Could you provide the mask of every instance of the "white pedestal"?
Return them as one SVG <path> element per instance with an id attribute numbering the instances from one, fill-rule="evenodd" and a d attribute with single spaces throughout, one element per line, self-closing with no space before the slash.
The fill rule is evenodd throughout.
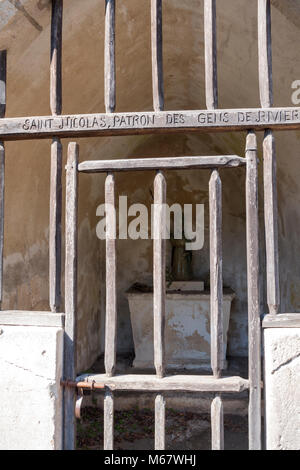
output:
<path id="1" fill-rule="evenodd" d="M 0 450 L 58 450 L 62 448 L 62 389 L 60 385 L 60 380 L 62 376 L 63 352 L 63 315 L 43 312 L 8 312 L 10 313 L 0 312 L 0 375 L 1 379 L 0 398 Z"/>
<path id="2" fill-rule="evenodd" d="M 300 450 L 300 328 L 277 328 L 269 327 L 264 329 L 265 396 L 265 412 L 266 446 L 267 450 Z M 298 320 L 300 326 L 300 315 Z"/>
<path id="3" fill-rule="evenodd" d="M 197 368 L 210 369 L 210 291 L 184 291 L 167 291 L 166 298 L 166 329 L 165 333 L 167 367 L 193 369 Z M 153 292 L 142 292 L 133 288 L 127 292 L 131 318 L 135 351 L 134 368 L 154 368 L 153 333 Z M 235 295 L 231 289 L 224 289 L 223 311 L 224 315 L 224 361 L 223 368 L 226 368 L 226 358 L 227 336 L 232 301 Z"/>

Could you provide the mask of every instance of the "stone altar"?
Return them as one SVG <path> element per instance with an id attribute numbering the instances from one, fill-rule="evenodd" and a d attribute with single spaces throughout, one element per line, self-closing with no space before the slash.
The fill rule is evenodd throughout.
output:
<path id="1" fill-rule="evenodd" d="M 193 369 L 197 368 L 210 369 L 210 291 L 204 289 L 203 283 L 198 281 L 173 282 L 166 292 L 166 327 L 165 331 L 166 353 L 167 368 Z M 151 287 L 135 285 L 127 291 L 131 319 L 135 352 L 133 367 L 139 368 L 154 369 L 153 332 L 153 291 Z M 223 368 L 226 368 L 227 333 L 229 325 L 231 306 L 235 293 L 230 289 L 224 288 L 223 304 L 224 320 L 224 359 Z"/>

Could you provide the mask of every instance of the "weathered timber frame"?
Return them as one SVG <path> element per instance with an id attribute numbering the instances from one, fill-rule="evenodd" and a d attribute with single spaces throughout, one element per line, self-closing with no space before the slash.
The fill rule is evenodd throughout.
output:
<path id="1" fill-rule="evenodd" d="M 54 320 L 61 306 L 61 226 L 62 208 L 61 185 L 62 157 L 62 138 L 193 132 L 247 132 L 245 158 L 231 156 L 130 159 L 84 162 L 79 164 L 79 147 L 77 143 L 69 143 L 66 173 L 65 325 L 64 371 L 62 383 L 64 390 L 64 449 L 74 449 L 76 432 L 74 412 L 76 381 L 77 264 L 77 226 L 78 173 L 106 172 L 105 199 L 114 206 L 116 190 L 114 173 L 120 171 L 155 170 L 154 189 L 155 210 L 154 271 L 154 347 L 156 375 L 115 375 L 117 322 L 116 289 L 116 274 L 117 264 L 115 238 L 116 219 L 109 215 L 107 222 L 106 261 L 106 311 L 105 374 L 87 375 L 81 388 L 104 389 L 104 449 L 113 449 L 114 391 L 155 392 L 155 449 L 165 449 L 165 424 L 166 392 L 211 392 L 215 394 L 211 406 L 212 428 L 212 449 L 219 450 L 224 449 L 224 432 L 222 392 L 238 393 L 249 389 L 249 449 L 261 449 L 261 331 L 259 301 L 258 175 L 256 131 L 264 131 L 264 201 L 267 267 L 267 296 L 270 315 L 264 320 L 265 325 L 294 324 L 291 315 L 278 315 L 280 294 L 279 287 L 277 216 L 276 157 L 273 130 L 300 130 L 300 108 L 273 108 L 272 85 L 271 11 L 270 0 L 258 0 L 259 81 L 260 85 L 261 109 L 220 109 L 218 102 L 216 0 L 204 0 L 206 110 L 164 111 L 163 56 L 163 0 L 151 0 L 151 23 L 153 111 L 140 113 L 116 113 L 115 22 L 115 0 L 105 0 L 105 91 L 105 113 L 84 115 L 62 115 L 62 48 L 63 0 L 52 0 L 50 83 L 50 116 L 5 118 L 6 100 L 6 51 L 0 51 L 0 307 L 2 298 L 4 223 L 5 140 L 52 139 L 51 150 L 49 260 L 49 301 Z M 163 209 L 167 188 L 165 170 L 189 168 L 211 169 L 209 188 L 210 218 L 211 312 L 211 360 L 212 376 L 166 376 L 164 355 L 165 289 L 165 242 L 161 234 L 165 216 Z M 219 173 L 220 168 L 232 168 L 246 166 L 247 257 L 248 277 L 249 356 L 249 378 L 222 377 L 222 295 L 222 185 Z M 5 312 L 17 319 L 18 312 Z"/>

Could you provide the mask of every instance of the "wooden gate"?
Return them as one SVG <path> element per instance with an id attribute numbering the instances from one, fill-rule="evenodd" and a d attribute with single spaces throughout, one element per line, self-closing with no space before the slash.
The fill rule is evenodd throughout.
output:
<path id="1" fill-rule="evenodd" d="M 270 315 L 276 315 L 279 309 L 276 172 L 276 160 L 273 130 L 300 129 L 300 108 L 272 108 L 271 0 L 258 0 L 259 73 L 261 109 L 222 110 L 218 106 L 216 22 L 216 0 L 204 0 L 206 93 L 206 110 L 197 110 L 172 112 L 172 121 L 164 110 L 162 19 L 162 0 L 151 0 L 153 112 L 115 114 L 116 94 L 115 67 L 115 0 L 105 0 L 105 114 L 61 116 L 62 108 L 61 65 L 63 0 L 52 0 L 50 94 L 51 116 L 5 118 L 6 50 L 0 53 L 0 171 L 0 268 L 1 298 L 3 271 L 4 169 L 5 155 L 4 141 L 51 138 L 50 257 L 50 310 L 55 313 L 60 309 L 61 263 L 61 183 L 62 149 L 61 138 L 188 132 L 247 131 L 246 157 L 232 156 L 130 159 L 86 162 L 78 163 L 79 148 L 77 143 L 70 143 L 68 151 L 66 197 L 65 326 L 64 381 L 64 449 L 73 449 L 75 444 L 75 421 L 74 412 L 76 381 L 77 235 L 77 221 L 78 173 L 83 172 L 107 172 L 105 187 L 106 202 L 115 205 L 115 172 L 123 171 L 156 170 L 154 185 L 155 212 L 154 269 L 154 344 L 156 376 L 129 375 L 115 376 L 116 348 L 116 250 L 114 234 L 117 222 L 113 216 L 108 216 L 106 250 L 106 323 L 105 364 L 106 374 L 88 377 L 80 387 L 105 389 L 104 408 L 104 449 L 113 449 L 113 420 L 114 392 L 122 390 L 155 393 L 155 449 L 165 449 L 165 393 L 170 391 L 183 392 L 211 392 L 216 395 L 211 404 L 213 449 L 224 449 L 224 437 L 222 392 L 240 392 L 249 388 L 249 449 L 261 449 L 261 367 L 260 363 L 261 333 L 259 302 L 257 147 L 255 131 L 264 131 L 264 191 L 267 266 L 267 295 Z M 165 241 L 162 236 L 164 220 L 163 205 L 166 199 L 166 184 L 164 170 L 203 168 L 212 169 L 209 187 L 210 201 L 211 336 L 211 376 L 166 376 L 164 350 L 165 282 Z M 220 168 L 229 167 L 234 172 L 234 167 L 246 165 L 247 249 L 248 281 L 249 356 L 249 376 L 247 380 L 237 377 L 221 377 L 221 365 L 223 341 L 222 320 L 222 221 Z"/>

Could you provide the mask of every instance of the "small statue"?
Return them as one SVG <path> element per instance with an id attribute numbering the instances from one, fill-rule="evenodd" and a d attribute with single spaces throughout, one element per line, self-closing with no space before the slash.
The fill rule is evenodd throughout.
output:
<path id="1" fill-rule="evenodd" d="M 186 250 L 186 244 L 189 240 L 186 239 L 184 235 L 183 235 L 182 239 L 175 239 L 173 234 L 170 239 L 172 246 L 172 250 L 171 273 L 172 281 L 188 281 L 193 279 L 192 262 L 192 251 Z"/>

